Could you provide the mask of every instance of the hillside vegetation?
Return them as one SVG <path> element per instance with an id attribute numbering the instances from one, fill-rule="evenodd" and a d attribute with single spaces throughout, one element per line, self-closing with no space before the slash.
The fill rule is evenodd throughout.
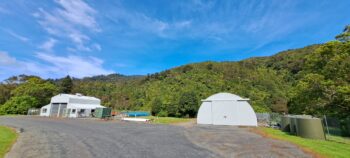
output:
<path id="1" fill-rule="evenodd" d="M 229 92 L 248 98 L 256 112 L 282 112 L 300 114 L 309 114 L 318 116 L 325 114 L 344 119 L 350 112 L 350 41 L 342 35 L 340 39 L 323 44 L 307 46 L 303 48 L 284 51 L 272 56 L 252 58 L 236 62 L 206 62 L 189 64 L 146 76 L 126 76 L 118 74 L 104 75 L 79 79 L 71 79 L 68 75 L 66 78 L 53 80 L 44 80 L 37 77 L 24 75 L 12 77 L 0 85 L 0 104 L 4 104 L 0 108 L 0 113 L 23 113 L 30 107 L 39 107 L 47 104 L 51 96 L 60 93 L 81 93 L 85 95 L 96 96 L 102 100 L 102 104 L 120 110 L 147 110 L 158 116 L 195 117 L 200 104 L 200 100 L 219 92 Z"/>

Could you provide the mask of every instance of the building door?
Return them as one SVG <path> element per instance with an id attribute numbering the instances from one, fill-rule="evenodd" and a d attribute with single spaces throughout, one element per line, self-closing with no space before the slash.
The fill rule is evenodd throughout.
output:
<path id="1" fill-rule="evenodd" d="M 239 120 L 237 120 L 237 114 L 238 112 L 235 106 L 233 101 L 213 101 L 212 104 L 212 112 L 213 124 L 216 125 L 237 125 L 239 122 Z"/>
<path id="2" fill-rule="evenodd" d="M 57 116 L 59 109 L 59 103 L 52 103 L 51 105 L 50 112 L 49 116 L 57 117 Z"/>
<path id="3" fill-rule="evenodd" d="M 60 103 L 58 115 L 58 117 L 60 117 L 64 116 L 66 108 L 67 108 L 67 103 Z"/>

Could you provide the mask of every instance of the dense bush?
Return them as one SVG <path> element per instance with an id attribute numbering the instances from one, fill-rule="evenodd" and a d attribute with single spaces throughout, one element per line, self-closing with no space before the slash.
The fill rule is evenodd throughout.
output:
<path id="1" fill-rule="evenodd" d="M 28 109 L 31 108 L 37 108 L 41 106 L 39 102 L 36 98 L 29 96 L 17 96 L 15 97 L 11 97 L 5 104 L 0 107 L 0 114 L 27 114 Z"/>

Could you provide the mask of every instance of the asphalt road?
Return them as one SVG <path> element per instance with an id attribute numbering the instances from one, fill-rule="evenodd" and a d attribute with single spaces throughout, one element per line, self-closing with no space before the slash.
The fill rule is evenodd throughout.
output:
<path id="1" fill-rule="evenodd" d="M 8 154 L 7 158 L 63 158 L 79 158 L 77 157 L 92 158 L 125 158 L 184 158 L 231 157 L 260 157 L 277 158 L 281 157 L 298 158 L 307 158 L 312 156 L 305 153 L 296 146 L 287 142 L 266 138 L 250 131 L 252 128 L 241 128 L 233 126 L 199 126 L 192 123 L 180 126 L 146 124 L 115 121 L 106 121 L 86 119 L 67 119 L 36 117 L 17 116 L 15 117 L 0 117 L 0 125 L 5 125 L 20 129 L 24 129 L 17 142 Z"/>
<path id="2" fill-rule="evenodd" d="M 21 133 L 19 139 L 7 156 L 10 158 L 27 158 L 25 157 L 38 158 L 44 157 L 53 158 L 71 158 L 83 157 L 86 158 L 92 157 L 107 158 L 124 158 L 165 158 L 176 158 L 195 158 L 218 157 L 214 153 L 199 147 L 189 141 L 184 135 L 184 131 L 182 127 L 175 126 L 144 124 L 116 122 L 109 122 L 92 120 L 72 119 L 58 119 L 34 117 L 28 117 L 21 116 L 17 117 L 0 117 L 0 125 L 5 125 L 23 129 L 23 133 Z"/>

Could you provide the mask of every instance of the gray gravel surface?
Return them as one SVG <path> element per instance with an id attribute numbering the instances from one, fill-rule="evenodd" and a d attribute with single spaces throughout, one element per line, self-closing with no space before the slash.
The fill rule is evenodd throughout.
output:
<path id="1" fill-rule="evenodd" d="M 166 125 L 159 125 L 113 121 L 106 121 L 86 119 L 67 119 L 17 116 L 15 117 L 0 117 L 0 125 L 5 125 L 23 130 L 17 142 L 8 154 L 7 158 L 57 158 L 77 158 L 81 157 L 88 158 L 92 157 L 105 158 L 125 158 L 123 157 L 132 158 L 183 158 L 230 157 L 252 157 L 271 158 L 288 157 L 307 158 L 312 156 L 305 153 L 296 146 L 286 142 L 263 137 L 250 131 L 250 128 L 242 128 L 231 126 L 201 126 L 192 124 L 176 126 Z"/>
<path id="2" fill-rule="evenodd" d="M 195 158 L 218 157 L 214 153 L 205 149 L 198 147 L 187 139 L 184 135 L 184 128 L 176 126 L 160 125 L 129 123 L 113 121 L 103 121 L 79 119 L 59 119 L 36 117 L 16 116 L 18 117 L 0 117 L 0 124 L 23 129 L 17 142 L 6 156 L 9 158 L 46 158 L 44 157 L 53 158 L 75 158 L 82 157 L 87 158 L 91 157 L 106 158 L 124 158 L 122 157 L 131 158 L 181 158 Z"/>
<path id="3" fill-rule="evenodd" d="M 198 125 L 191 128 L 187 128 L 185 135 L 194 143 L 202 147 L 212 151 L 218 154 L 223 157 L 240 157 L 257 158 L 255 157 L 264 158 L 308 158 L 312 156 L 305 153 L 301 150 L 295 145 L 282 141 L 263 137 L 255 133 L 251 132 L 251 128 L 242 128 L 235 126 L 202 126 Z"/>

